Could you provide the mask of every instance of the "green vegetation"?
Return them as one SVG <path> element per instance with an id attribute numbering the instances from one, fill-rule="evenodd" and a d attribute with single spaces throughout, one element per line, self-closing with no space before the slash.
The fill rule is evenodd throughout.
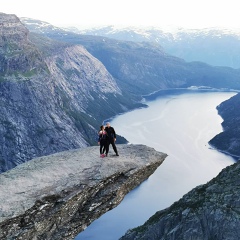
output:
<path id="1" fill-rule="evenodd" d="M 25 72 L 22 73 L 23 76 L 27 78 L 29 78 L 37 74 L 36 69 L 32 69 L 32 70 Z"/>
<path id="2" fill-rule="evenodd" d="M 4 82 L 5 80 L 5 78 L 4 77 L 0 75 L 0 82 Z"/>

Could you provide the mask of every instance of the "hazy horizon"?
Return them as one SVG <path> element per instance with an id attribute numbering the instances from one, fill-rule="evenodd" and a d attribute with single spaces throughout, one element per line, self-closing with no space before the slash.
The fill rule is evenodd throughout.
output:
<path id="1" fill-rule="evenodd" d="M 111 25 L 116 26 L 147 27 L 197 29 L 210 28 L 239 29 L 240 16 L 238 13 L 238 2 L 235 0 L 224 0 L 220 2 L 215 0 L 210 1 L 204 0 L 200 1 L 182 0 L 183 1 L 172 0 L 166 1 L 160 0 L 131 0 L 133 1 L 122 0 L 121 2 L 106 0 L 99 1 L 95 0 L 81 1 L 74 0 L 64 1 L 49 1 L 43 0 L 39 1 L 21 0 L 23 1 L 11 0 L 6 1 L 0 0 L 0 12 L 8 14 L 14 14 L 20 17 L 24 17 L 31 18 L 47 22 L 55 26 L 80 26 L 86 28 L 97 26 L 107 26 Z"/>

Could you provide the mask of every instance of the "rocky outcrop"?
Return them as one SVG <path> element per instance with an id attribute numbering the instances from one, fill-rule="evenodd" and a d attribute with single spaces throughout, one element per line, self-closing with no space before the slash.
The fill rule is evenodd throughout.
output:
<path id="1" fill-rule="evenodd" d="M 222 240 L 235 240 L 240 239 L 240 231 L 239 227 L 240 223 L 240 203 L 239 199 L 240 189 L 240 181 L 239 177 L 240 171 L 240 162 L 238 162 L 226 168 L 215 178 L 206 184 L 197 187 L 185 195 L 178 201 L 168 208 L 158 212 L 154 215 L 143 225 L 127 232 L 126 235 L 121 238 L 121 240 L 145 240 L 149 239 L 154 240 L 188 240 L 192 239 L 207 240 L 213 239 Z"/>
<path id="2" fill-rule="evenodd" d="M 0 175 L 1 188 L 0 189 L 0 239 L 10 240 L 11 239 L 21 239 L 28 240 L 37 239 L 48 240 L 71 239 L 80 232 L 84 230 L 91 222 L 107 211 L 118 205 L 127 193 L 149 177 L 164 160 L 167 154 L 160 153 L 151 148 L 141 145 L 118 145 L 119 157 L 110 154 L 108 158 L 99 158 L 99 147 L 91 147 L 63 152 L 48 156 L 34 159 Z"/>
<path id="3" fill-rule="evenodd" d="M 239 159 L 240 157 L 240 114 L 239 110 L 240 102 L 240 95 L 238 92 L 238 94 L 220 104 L 217 108 L 219 114 L 223 119 L 224 121 L 222 123 L 223 131 L 210 140 L 210 145 L 211 145 L 218 150 L 233 156 Z"/>

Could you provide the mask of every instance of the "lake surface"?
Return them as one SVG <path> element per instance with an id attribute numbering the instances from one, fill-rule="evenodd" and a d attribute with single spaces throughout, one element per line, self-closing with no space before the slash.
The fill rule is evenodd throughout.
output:
<path id="1" fill-rule="evenodd" d="M 103 215 L 102 217 L 95 221 L 83 232 L 74 239 L 79 240 L 115 240 L 120 238 L 129 229 L 141 225 L 151 216 L 157 211 L 168 207 L 197 185 L 203 184 L 207 182 L 217 175 L 223 168 L 234 163 L 234 159 L 213 149 L 208 145 L 208 141 L 217 134 L 222 131 L 221 123 L 222 119 L 217 113 L 216 106 L 225 100 L 236 94 L 232 92 L 195 92 L 190 90 L 182 92 L 170 91 L 161 95 L 156 99 L 152 101 L 145 101 L 149 108 L 138 109 L 116 117 L 112 120 L 111 124 L 115 129 L 118 134 L 124 136 L 130 143 L 139 144 L 144 144 L 154 148 L 158 151 L 169 154 L 164 162 L 155 172 L 151 177 L 127 195 L 119 206 Z"/>

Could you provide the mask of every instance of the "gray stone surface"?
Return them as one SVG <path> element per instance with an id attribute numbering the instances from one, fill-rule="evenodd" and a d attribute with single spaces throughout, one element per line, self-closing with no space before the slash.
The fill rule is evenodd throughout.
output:
<path id="1" fill-rule="evenodd" d="M 11 170 L 0 175 L 0 239 L 70 239 L 83 230 L 94 220 L 107 211 L 118 205 L 127 193 L 149 177 L 163 161 L 167 155 L 156 151 L 153 149 L 143 145 L 118 145 L 119 157 L 116 156 L 111 149 L 109 157 L 103 158 L 99 158 L 99 147 L 91 147 L 63 152 L 48 156 L 37 158 L 22 164 Z"/>

